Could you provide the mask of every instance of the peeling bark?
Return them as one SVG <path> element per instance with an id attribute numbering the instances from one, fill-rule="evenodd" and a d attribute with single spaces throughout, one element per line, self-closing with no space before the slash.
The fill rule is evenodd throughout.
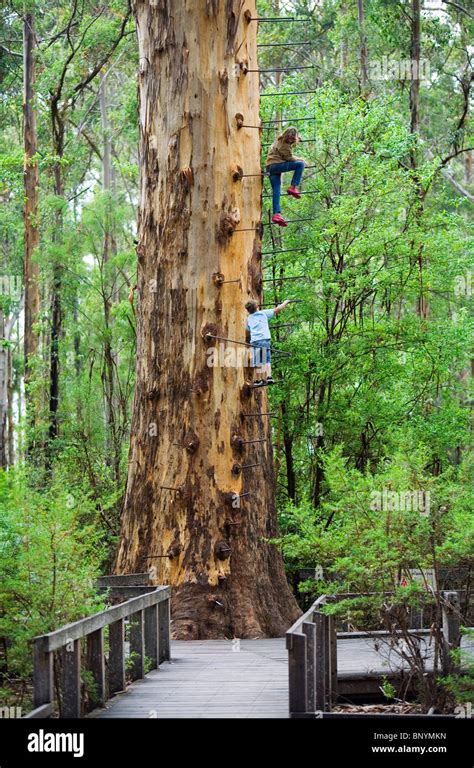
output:
<path id="1" fill-rule="evenodd" d="M 261 183 L 257 177 L 233 180 L 236 164 L 253 172 L 260 164 L 258 132 L 238 129 L 234 115 L 241 113 L 250 125 L 259 119 L 258 78 L 236 73 L 236 64 L 244 59 L 256 64 L 256 25 L 245 20 L 241 1 L 139 0 L 135 5 L 140 61 L 141 194 L 139 212 L 137 346 L 137 373 L 128 476 L 116 573 L 152 567 L 155 582 L 172 584 L 173 625 L 176 636 L 188 638 L 281 635 L 299 613 L 288 587 L 280 552 L 265 540 L 277 533 L 270 429 L 267 417 L 243 418 L 244 413 L 269 411 L 266 393 L 256 390 L 246 397 L 244 367 L 208 367 L 208 351 L 218 343 L 205 333 L 245 341 L 245 301 L 259 297 L 256 288 L 261 278 L 261 246 L 258 226 L 261 216 Z M 235 435 L 245 440 L 265 436 L 269 442 L 241 446 Z M 233 476 L 234 463 L 262 465 Z M 217 272 L 241 282 L 222 284 L 212 278 Z M 245 5 L 256 16 L 254 0 Z M 256 228 L 252 231 L 235 232 L 235 228 Z M 240 500 L 232 494 L 251 492 Z"/>

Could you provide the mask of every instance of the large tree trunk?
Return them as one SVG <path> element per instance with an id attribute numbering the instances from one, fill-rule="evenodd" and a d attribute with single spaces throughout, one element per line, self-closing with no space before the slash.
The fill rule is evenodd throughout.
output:
<path id="1" fill-rule="evenodd" d="M 209 367 L 208 351 L 219 342 L 205 339 L 206 333 L 245 341 L 245 301 L 259 295 L 261 275 L 261 182 L 257 176 L 236 180 L 236 165 L 248 173 L 257 173 L 260 167 L 258 131 L 237 128 L 236 113 L 244 115 L 244 122 L 254 126 L 259 119 L 259 89 L 257 73 L 235 75 L 239 60 L 256 69 L 256 25 L 243 17 L 240 0 L 160 0 L 152 3 L 138 0 L 135 8 L 139 41 L 140 79 L 141 187 L 138 254 L 137 374 L 128 477 L 116 573 L 154 566 L 155 582 L 172 584 L 175 635 L 188 638 L 281 635 L 299 612 L 288 587 L 280 553 L 267 539 L 277 533 L 269 417 L 263 416 L 244 418 L 243 414 L 269 411 L 265 392 L 246 389 L 243 366 Z M 219 286 L 213 278 L 216 272 L 240 281 Z M 267 442 L 244 445 L 240 451 L 237 437 L 243 439 L 266 438 Z M 261 464 L 233 475 L 233 464 Z M 239 499 L 241 508 L 233 508 L 232 493 L 251 493 Z M 255 0 L 245 4 L 256 17 Z M 233 353 L 245 347 L 227 345 Z"/>
<path id="2" fill-rule="evenodd" d="M 39 265 L 33 261 L 34 252 L 39 243 L 38 212 L 38 195 L 39 179 L 38 164 L 35 158 L 37 150 L 36 114 L 34 105 L 35 61 L 34 55 L 35 39 L 34 17 L 32 13 L 26 13 L 24 19 L 24 84 L 23 107 L 24 161 L 24 189 L 25 193 L 24 214 L 24 289 L 25 293 L 24 314 L 24 369 L 25 397 L 28 406 L 28 385 L 31 373 L 31 360 L 37 351 L 39 340 L 38 332 L 34 328 L 34 324 L 37 320 L 40 304 L 38 280 L 39 274 Z M 33 412 L 28 412 L 29 419 L 33 417 Z"/>

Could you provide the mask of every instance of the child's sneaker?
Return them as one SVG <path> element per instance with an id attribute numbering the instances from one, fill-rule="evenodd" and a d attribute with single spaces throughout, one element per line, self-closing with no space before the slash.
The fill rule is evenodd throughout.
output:
<path id="1" fill-rule="evenodd" d="M 301 198 L 301 194 L 298 189 L 297 187 L 291 186 L 287 189 L 287 194 L 292 196 L 296 198 L 296 199 L 300 199 Z"/>
<path id="2" fill-rule="evenodd" d="M 268 376 L 270 377 L 267 377 L 266 382 L 267 385 L 270 385 L 275 383 L 274 378 L 272 376 Z"/>
<path id="3" fill-rule="evenodd" d="M 285 227 L 288 225 L 287 221 L 284 219 L 280 213 L 277 213 L 272 216 L 272 223 L 277 224 L 280 226 Z"/>

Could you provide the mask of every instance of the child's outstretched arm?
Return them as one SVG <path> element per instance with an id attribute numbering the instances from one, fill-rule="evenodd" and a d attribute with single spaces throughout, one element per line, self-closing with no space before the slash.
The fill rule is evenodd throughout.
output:
<path id="1" fill-rule="evenodd" d="M 289 304 L 291 300 L 285 300 L 285 301 L 275 307 L 275 314 L 277 314 L 281 311 Z"/>

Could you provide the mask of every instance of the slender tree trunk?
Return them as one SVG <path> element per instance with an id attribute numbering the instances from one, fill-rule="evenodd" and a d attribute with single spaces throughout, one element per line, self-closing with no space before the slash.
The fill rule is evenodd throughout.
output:
<path id="1" fill-rule="evenodd" d="M 293 437 L 289 430 L 288 417 L 288 411 L 284 401 L 281 405 L 283 436 L 283 442 L 285 454 L 286 473 L 287 483 L 287 492 L 290 499 L 295 500 L 296 496 L 296 480 L 293 456 Z"/>
<path id="2" fill-rule="evenodd" d="M 112 149 L 108 116 L 107 74 L 104 73 L 101 80 L 99 96 L 102 132 L 102 161 L 104 204 L 104 226 L 102 280 L 104 320 L 105 331 L 104 352 L 104 360 L 102 374 L 105 410 L 107 462 L 114 467 L 115 481 L 119 482 L 119 471 L 121 450 L 120 439 L 116 417 L 114 384 L 115 380 L 116 361 L 110 338 L 113 276 L 109 268 L 109 260 L 116 251 L 116 245 L 113 233 L 112 216 Z"/>
<path id="3" fill-rule="evenodd" d="M 412 0 L 411 5 L 411 72 L 410 95 L 410 116 L 411 114 L 410 129 L 412 134 L 418 133 L 419 129 L 419 101 L 420 79 L 421 32 L 421 0 Z M 412 163 L 415 168 L 416 159 L 412 159 Z"/>
<path id="4" fill-rule="evenodd" d="M 139 43 L 140 73 L 141 192 L 139 213 L 137 343 L 137 368 L 129 468 L 116 573 L 154 566 L 155 581 L 173 585 L 173 626 L 177 636 L 190 638 L 281 635 L 299 613 L 288 586 L 280 553 L 268 540 L 277 533 L 273 465 L 268 416 L 247 417 L 243 414 L 268 412 L 267 394 L 246 388 L 243 365 L 227 357 L 228 366 L 209 366 L 218 343 L 205 334 L 245 341 L 245 302 L 251 297 L 260 298 L 257 290 L 261 276 L 261 182 L 258 177 L 239 178 L 238 165 L 247 173 L 257 173 L 260 167 L 259 132 L 237 128 L 236 114 L 241 113 L 248 124 L 259 120 L 259 81 L 256 73 L 236 74 L 239 60 L 256 69 L 256 24 L 245 19 L 240 0 L 179 0 L 150 3 L 138 0 L 135 7 Z M 218 285 L 213 277 L 217 273 L 241 282 Z M 233 466 L 256 463 L 260 465 L 234 474 Z M 266 438 L 266 442 L 242 445 L 239 440 Z M 237 355 L 240 346 L 227 344 L 227 355 Z M 253 17 L 257 15 L 254 0 L 245 4 Z M 240 492 L 252 495 L 235 499 Z"/>
<path id="5" fill-rule="evenodd" d="M 0 468 L 6 468 L 8 465 L 8 379 L 9 365 L 8 356 L 9 350 L 8 345 L 0 343 Z M 0 340 L 6 339 L 6 326 L 4 313 L 0 309 Z"/>
<path id="6" fill-rule="evenodd" d="M 340 57 L 340 70 L 341 74 L 344 74 L 348 66 L 349 61 L 348 56 L 348 45 L 347 34 L 345 33 L 341 40 L 339 51 Z M 339 13 L 343 17 L 347 15 L 348 10 L 346 2 L 342 2 L 339 9 Z"/>
<path id="7" fill-rule="evenodd" d="M 13 360 L 12 349 L 8 347 L 7 352 L 7 424 L 8 446 L 8 465 L 13 466 L 15 462 L 15 446 L 14 437 L 15 433 L 14 414 L 14 397 L 15 387 L 18 383 L 17 379 L 14 380 Z"/>
<path id="8" fill-rule="evenodd" d="M 369 89 L 368 66 L 368 54 L 366 32 L 365 27 L 365 23 L 364 0 L 357 0 L 359 37 L 360 41 L 359 51 L 361 78 L 361 89 L 363 95 L 367 95 Z"/>
<path id="9" fill-rule="evenodd" d="M 49 432 L 50 446 L 47 453 L 50 459 L 50 449 L 59 432 L 58 423 L 59 393 L 60 360 L 59 356 L 60 352 L 59 347 L 62 331 L 63 314 L 61 297 L 62 285 L 62 264 L 56 260 L 53 269 L 53 276 L 51 300 L 50 382 L 49 403 Z M 64 197 L 64 190 L 61 165 L 62 151 L 62 140 L 60 145 L 56 147 L 56 152 L 59 159 L 54 165 L 54 191 L 57 198 Z M 55 215 L 55 229 L 53 240 L 57 245 L 62 245 L 63 211 L 57 208 Z"/>
<path id="10" fill-rule="evenodd" d="M 420 82 L 421 36 L 421 0 L 411 0 L 411 43 L 410 47 L 411 55 L 410 113 L 410 130 L 412 134 L 418 134 L 420 126 L 419 100 Z M 423 244 L 419 244 L 417 256 L 420 286 L 417 310 L 419 316 L 423 321 L 428 318 L 429 309 L 424 282 L 424 263 Z M 424 207 L 424 194 L 418 172 L 417 147 L 415 143 L 411 152 L 411 164 L 413 171 L 415 184 L 418 192 L 419 200 L 417 204 L 416 213 L 417 218 L 421 219 Z"/>
<path id="11" fill-rule="evenodd" d="M 37 351 L 40 337 L 34 327 L 39 312 L 40 302 L 38 280 L 40 267 L 33 260 L 35 250 L 39 243 L 38 212 L 38 200 L 39 178 L 38 164 L 35 158 L 37 146 L 36 114 L 34 104 L 35 64 L 35 26 L 33 13 L 25 13 L 23 31 L 24 39 L 24 82 L 23 105 L 24 163 L 24 190 L 25 194 L 24 213 L 24 289 L 25 293 L 24 312 L 24 371 L 25 395 L 29 419 L 34 420 L 34 408 L 28 408 L 29 404 L 28 386 L 31 374 L 31 360 Z"/>

